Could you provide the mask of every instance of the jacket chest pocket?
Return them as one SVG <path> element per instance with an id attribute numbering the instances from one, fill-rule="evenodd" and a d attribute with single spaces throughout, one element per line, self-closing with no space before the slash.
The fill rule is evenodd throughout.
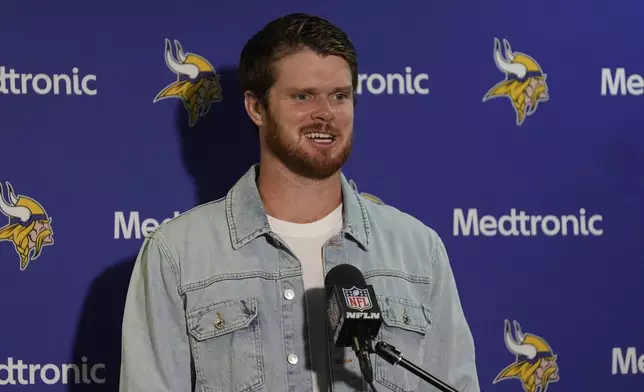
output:
<path id="1" fill-rule="evenodd" d="M 256 298 L 248 298 L 239 300 L 231 300 L 214 304 L 191 312 L 187 315 L 187 319 L 198 382 L 203 392 L 245 392 L 258 390 L 263 386 L 264 382 L 263 360 L 257 302 Z"/>
<path id="2" fill-rule="evenodd" d="M 422 367 L 425 349 L 425 339 L 431 323 L 429 308 L 417 301 L 409 299 L 387 296 L 383 296 L 378 298 L 383 323 L 380 328 L 379 339 L 397 348 L 405 358 L 417 365 Z M 417 390 L 420 381 L 418 377 L 401 367 L 392 365 L 376 355 L 374 370 L 374 379 L 394 392 L 413 392 Z"/>

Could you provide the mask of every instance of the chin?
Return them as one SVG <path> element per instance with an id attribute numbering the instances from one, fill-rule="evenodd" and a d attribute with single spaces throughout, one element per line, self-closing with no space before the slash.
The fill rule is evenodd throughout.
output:
<path id="1" fill-rule="evenodd" d="M 308 156 L 298 162 L 291 162 L 289 168 L 294 172 L 304 177 L 314 179 L 325 179 L 331 177 L 339 171 L 345 162 L 335 156 L 332 160 L 328 157 L 322 158 Z"/>

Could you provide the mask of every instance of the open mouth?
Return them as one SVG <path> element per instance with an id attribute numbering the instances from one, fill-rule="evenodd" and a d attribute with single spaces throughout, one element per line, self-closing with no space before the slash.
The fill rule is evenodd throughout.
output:
<path id="1" fill-rule="evenodd" d="M 304 136 L 308 139 L 318 144 L 331 144 L 336 138 L 337 137 L 331 134 L 320 132 L 312 132 L 310 133 L 306 133 Z"/>

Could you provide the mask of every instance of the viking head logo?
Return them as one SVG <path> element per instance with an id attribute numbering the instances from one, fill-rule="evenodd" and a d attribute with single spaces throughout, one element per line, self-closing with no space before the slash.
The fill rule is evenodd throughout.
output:
<path id="1" fill-rule="evenodd" d="M 219 76 L 212 65 L 203 57 L 193 53 L 184 53 L 181 45 L 178 40 L 174 41 L 176 49 L 176 59 L 172 53 L 172 45 L 167 38 L 165 44 L 165 60 L 169 69 L 177 75 L 177 80 L 166 87 L 153 99 L 154 103 L 167 98 L 177 98 L 182 100 L 185 108 L 189 114 L 189 124 L 192 128 L 199 117 L 205 116 L 208 112 L 212 103 L 221 101 L 222 97 Z"/>
<path id="2" fill-rule="evenodd" d="M 484 97 L 483 102 L 494 98 L 503 97 L 508 98 L 511 102 L 516 114 L 516 122 L 519 126 L 523 124 L 525 117 L 534 114 L 537 108 L 539 102 L 545 102 L 549 100 L 548 87 L 546 82 L 547 76 L 542 70 L 539 64 L 532 58 L 526 54 L 512 51 L 509 42 L 504 39 L 505 51 L 505 59 L 501 52 L 501 46 L 499 40 L 495 37 L 494 56 L 494 60 L 498 68 L 506 75 L 506 79 L 500 82 L 490 89 Z"/>
<path id="3" fill-rule="evenodd" d="M 552 351 L 550 347 L 546 341 L 540 337 L 529 333 L 524 334 L 516 320 L 514 323 L 516 338 L 512 336 L 511 327 L 509 321 L 505 319 L 505 332 L 504 336 L 507 349 L 516 356 L 515 362 L 511 364 L 498 374 L 493 383 L 508 379 L 518 379 L 521 383 L 525 392 L 545 392 L 550 384 L 559 380 L 559 370 L 556 361 L 557 357 Z"/>
<path id="4" fill-rule="evenodd" d="M 16 196 L 10 183 L 7 182 L 8 194 L 8 202 L 4 197 L 2 184 L 0 184 L 0 212 L 4 215 L 9 218 L 8 224 L 0 228 L 0 241 L 8 241 L 12 242 L 20 258 L 20 270 L 24 271 L 27 267 L 30 261 L 37 259 L 40 255 L 43 247 L 54 243 L 51 225 L 52 218 L 48 217 L 44 209 L 38 202 L 31 198 L 22 195 Z"/>

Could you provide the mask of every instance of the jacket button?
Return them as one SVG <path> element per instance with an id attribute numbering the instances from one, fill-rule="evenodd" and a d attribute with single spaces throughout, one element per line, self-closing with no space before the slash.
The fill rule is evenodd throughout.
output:
<path id="1" fill-rule="evenodd" d="M 293 299 L 295 295 L 293 290 L 292 289 L 288 289 L 284 291 L 284 298 L 288 299 L 286 300 L 291 300 Z"/>
<path id="2" fill-rule="evenodd" d="M 289 354 L 287 359 L 290 364 L 294 365 L 298 363 L 298 359 L 297 355 L 293 354 Z"/>

